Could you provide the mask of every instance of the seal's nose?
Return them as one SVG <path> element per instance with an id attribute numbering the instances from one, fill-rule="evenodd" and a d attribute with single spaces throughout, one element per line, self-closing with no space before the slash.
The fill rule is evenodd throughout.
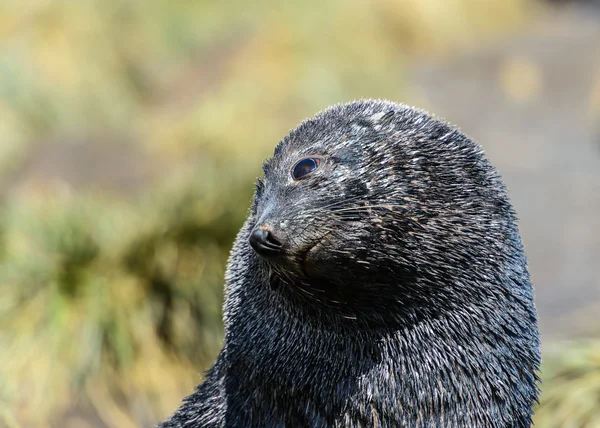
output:
<path id="1" fill-rule="evenodd" d="M 266 258 L 276 256 L 282 252 L 282 244 L 268 228 L 262 227 L 254 229 L 251 233 L 249 239 L 249 243 L 257 254 Z"/>

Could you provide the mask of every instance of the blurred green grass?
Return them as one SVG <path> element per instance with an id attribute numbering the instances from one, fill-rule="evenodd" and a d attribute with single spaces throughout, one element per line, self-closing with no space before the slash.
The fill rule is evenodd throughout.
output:
<path id="1" fill-rule="evenodd" d="M 330 104 L 362 97 L 401 99 L 408 89 L 402 84 L 406 63 L 433 54 L 446 55 L 525 24 L 529 6 L 521 0 L 490 0 L 484 3 L 465 0 L 378 0 L 287 3 L 274 7 L 272 2 L 127 1 L 5 0 L 0 5 L 0 271 L 0 426 L 148 426 L 168 414 L 193 387 L 220 350 L 223 272 L 231 243 L 245 217 L 260 164 L 291 125 Z M 599 406 L 598 350 L 565 348 L 547 374 L 538 426 L 557 426 L 558 421 L 576 421 L 570 426 L 593 426 L 594 398 Z M 64 157 L 73 153 L 99 153 L 95 146 L 109 147 L 110 156 Z M 579 359 L 579 372 L 562 359 L 561 355 L 593 355 Z M 580 391 L 588 391 L 585 405 L 578 405 Z M 107 186 L 102 176 L 121 177 Z"/>

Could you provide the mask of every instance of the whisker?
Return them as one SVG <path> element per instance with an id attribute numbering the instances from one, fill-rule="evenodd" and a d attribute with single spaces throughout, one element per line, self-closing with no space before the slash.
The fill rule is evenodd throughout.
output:
<path id="1" fill-rule="evenodd" d="M 356 196 L 336 201 L 327 205 L 317 207 L 304 211 L 305 213 L 309 213 L 315 211 L 321 211 L 327 209 L 333 208 L 342 205 L 347 204 L 351 202 L 355 202 L 363 197 L 362 195 L 358 195 Z"/>
<path id="2" fill-rule="evenodd" d="M 397 204 L 393 204 L 385 203 L 387 204 L 375 205 L 358 206 L 342 208 L 330 211 L 334 213 L 342 212 L 350 210 L 363 211 L 368 211 L 374 208 L 378 209 L 381 208 L 388 209 L 386 210 L 390 211 L 394 208 L 406 208 L 406 205 Z"/>

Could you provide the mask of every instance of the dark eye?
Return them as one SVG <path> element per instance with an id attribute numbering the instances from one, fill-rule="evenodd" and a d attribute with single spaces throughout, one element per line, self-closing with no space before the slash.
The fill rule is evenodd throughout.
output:
<path id="1" fill-rule="evenodd" d="M 295 180 L 299 180 L 306 177 L 318 168 L 321 162 L 321 158 L 305 158 L 296 163 L 292 171 L 292 176 Z"/>

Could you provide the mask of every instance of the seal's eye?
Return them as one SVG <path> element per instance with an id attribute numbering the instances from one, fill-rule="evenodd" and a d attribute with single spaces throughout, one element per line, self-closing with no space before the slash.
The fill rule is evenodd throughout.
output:
<path id="1" fill-rule="evenodd" d="M 321 158 L 312 157 L 303 159 L 296 163 L 292 171 L 292 176 L 294 180 L 299 180 L 304 178 L 309 175 L 317 169 L 321 163 Z"/>

